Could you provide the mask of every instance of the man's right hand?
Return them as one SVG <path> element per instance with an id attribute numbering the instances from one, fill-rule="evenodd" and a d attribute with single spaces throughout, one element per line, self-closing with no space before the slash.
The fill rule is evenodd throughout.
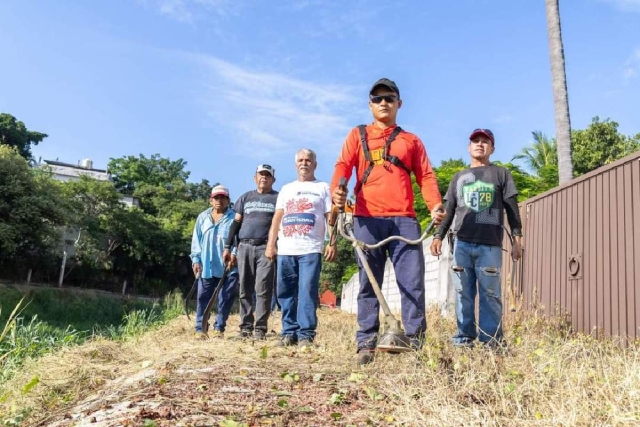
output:
<path id="1" fill-rule="evenodd" d="M 265 256 L 270 260 L 268 261 L 274 262 L 276 261 L 277 253 L 277 249 L 275 245 L 267 245 L 267 247 L 265 251 Z"/>
<path id="2" fill-rule="evenodd" d="M 192 266 L 193 272 L 195 277 L 200 277 L 202 273 L 202 265 L 199 263 L 194 263 Z"/>
<path id="3" fill-rule="evenodd" d="M 223 251 L 222 256 L 223 264 L 226 265 L 230 262 L 231 258 L 231 255 L 230 250 L 225 248 Z"/>
<path id="4" fill-rule="evenodd" d="M 339 187 L 338 185 L 333 192 L 332 197 L 332 201 L 335 206 L 337 206 L 341 207 L 345 205 L 347 200 L 348 190 L 348 189 Z"/>
<path id="5" fill-rule="evenodd" d="M 443 221 L 445 217 L 446 213 L 444 207 L 442 203 L 439 203 L 435 205 L 433 210 L 431 211 L 431 215 L 435 225 L 440 225 Z"/>
<path id="6" fill-rule="evenodd" d="M 439 256 L 443 253 L 441 252 L 442 248 L 442 240 L 438 238 L 433 238 L 432 243 L 430 247 L 430 249 L 432 256 Z"/>

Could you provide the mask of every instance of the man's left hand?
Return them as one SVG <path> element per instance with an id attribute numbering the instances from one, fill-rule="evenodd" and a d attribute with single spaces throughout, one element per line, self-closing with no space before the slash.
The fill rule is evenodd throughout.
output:
<path id="1" fill-rule="evenodd" d="M 522 256 L 522 247 L 521 242 L 519 237 L 515 237 L 513 242 L 512 247 L 511 255 L 513 260 L 516 261 L 520 260 Z"/>
<path id="2" fill-rule="evenodd" d="M 233 269 L 237 264 L 237 258 L 235 254 L 230 254 L 230 257 L 228 262 L 229 268 L 229 269 Z"/>
<path id="3" fill-rule="evenodd" d="M 331 262 L 335 261 L 337 254 L 337 246 L 328 244 L 325 249 L 325 254 L 324 254 L 326 262 Z"/>
<path id="4" fill-rule="evenodd" d="M 439 225 L 444 220 L 446 213 L 444 207 L 442 203 L 437 203 L 439 204 L 436 204 L 431 212 L 431 215 L 434 221 L 435 225 Z"/>

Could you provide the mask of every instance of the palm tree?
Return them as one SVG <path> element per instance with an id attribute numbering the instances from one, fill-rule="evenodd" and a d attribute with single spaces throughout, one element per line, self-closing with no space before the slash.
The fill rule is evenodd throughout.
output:
<path id="1" fill-rule="evenodd" d="M 573 166 L 571 154 L 571 130 L 568 100 L 565 65 L 559 11 L 559 0 L 545 0 L 546 4 L 546 10 L 553 91 L 555 111 L 555 118 L 557 149 L 559 164 L 559 182 L 560 184 L 570 181 L 573 177 Z"/>
<path id="2" fill-rule="evenodd" d="M 534 141 L 533 143 L 523 148 L 521 152 L 513 157 L 511 161 L 518 160 L 522 161 L 527 168 L 536 175 L 539 175 L 541 170 L 546 166 L 558 164 L 557 148 L 555 139 L 550 139 L 540 131 L 534 131 L 532 133 Z"/>

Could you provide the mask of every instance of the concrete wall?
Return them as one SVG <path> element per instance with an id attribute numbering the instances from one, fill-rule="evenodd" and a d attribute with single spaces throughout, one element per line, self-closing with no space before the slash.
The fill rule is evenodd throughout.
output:
<path id="1" fill-rule="evenodd" d="M 429 249 L 433 237 L 430 237 L 423 242 L 423 247 L 425 255 L 425 282 L 426 294 L 425 299 L 427 306 L 437 305 L 443 314 L 452 314 L 455 306 L 453 284 L 451 278 L 450 269 L 452 260 L 447 239 L 443 243 L 443 255 L 438 258 L 431 256 Z M 395 273 L 391 264 L 387 260 L 382 287 L 382 292 L 392 311 L 400 312 L 400 294 L 395 279 Z M 351 313 L 357 313 L 357 296 L 359 288 L 358 274 L 355 274 L 343 287 L 341 306 L 341 310 Z"/>

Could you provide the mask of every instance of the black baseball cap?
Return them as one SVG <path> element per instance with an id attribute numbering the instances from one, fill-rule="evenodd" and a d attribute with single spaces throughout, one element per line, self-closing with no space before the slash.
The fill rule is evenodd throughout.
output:
<path id="1" fill-rule="evenodd" d="M 383 86 L 397 93 L 398 97 L 400 96 L 400 93 L 398 88 L 395 82 L 387 78 L 381 78 L 374 83 L 370 90 L 370 95 L 374 92 L 377 87 L 382 86 Z"/>
<path id="2" fill-rule="evenodd" d="M 488 129 L 478 128 L 473 131 L 469 137 L 470 142 L 475 137 L 479 135 L 482 135 L 490 139 L 491 143 L 495 145 L 495 139 L 494 135 L 492 131 Z"/>

